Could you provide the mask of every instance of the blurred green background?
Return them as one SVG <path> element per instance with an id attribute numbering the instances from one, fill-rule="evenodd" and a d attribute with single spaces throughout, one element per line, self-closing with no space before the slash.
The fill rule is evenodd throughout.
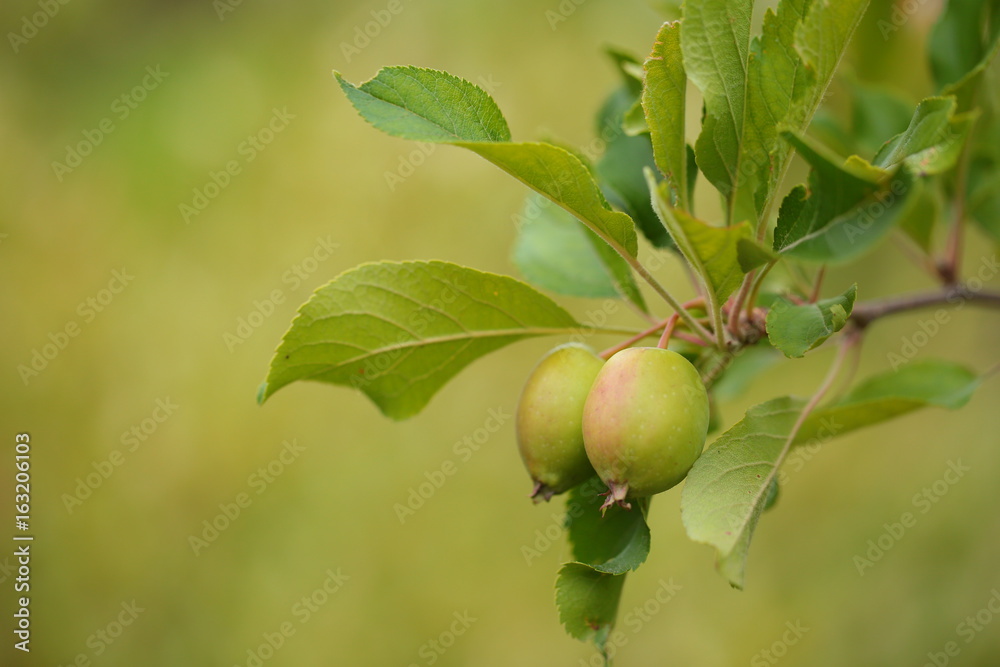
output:
<path id="1" fill-rule="evenodd" d="M 490 87 L 518 139 L 552 137 L 579 146 L 591 140 L 593 112 L 618 79 L 600 48 L 608 43 L 646 54 L 663 15 L 642 0 L 561 2 L 566 21 L 550 22 L 561 3 L 400 0 L 398 15 L 385 13 L 389 2 L 50 2 L 58 10 L 28 39 L 11 41 L 41 4 L 5 1 L 0 17 L 8 43 L 0 52 L 0 280 L 2 381 L 4 522 L 11 521 L 13 433 L 29 431 L 33 446 L 33 651 L 27 659 L 11 649 L 12 574 L 1 569 L 4 605 L 2 664 L 21 665 L 579 665 L 594 653 L 562 632 L 554 606 L 552 584 L 568 549 L 555 534 L 563 501 L 533 507 L 513 439 L 512 414 L 523 378 L 554 340 L 523 342 L 476 363 L 439 394 L 423 414 L 405 423 L 388 422 L 360 393 L 316 384 L 294 384 L 259 408 L 253 398 L 280 337 L 309 292 L 355 264 L 381 259 L 438 258 L 511 275 L 512 220 L 525 188 L 469 153 L 445 147 L 411 158 L 418 146 L 384 136 L 361 122 L 333 83 L 332 68 L 358 83 L 389 63 L 438 67 Z M 1000 665 L 1000 617 L 965 642 L 956 627 L 1000 590 L 999 385 L 994 378 L 958 413 L 931 410 L 836 441 L 789 470 L 789 483 L 755 535 L 745 592 L 735 592 L 714 572 L 711 551 L 684 538 L 676 488 L 653 503 L 651 559 L 626 583 L 623 616 L 650 600 L 664 581 L 682 589 L 639 623 L 633 612 L 619 666 L 773 664 L 760 652 L 781 641 L 788 622 L 809 630 L 779 658 L 784 665 L 920 665 L 954 639 L 961 649 L 950 665 Z M 940 3 L 928 0 L 885 41 L 877 22 L 891 17 L 892 5 L 875 1 L 849 60 L 858 79 L 886 82 L 915 100 L 931 93 L 921 46 Z M 996 315 L 966 308 L 921 351 L 985 369 L 997 362 Z M 828 293 L 859 281 L 863 299 L 931 285 L 889 242 L 859 265 L 831 272 Z M 821 349 L 799 363 L 774 366 L 745 395 L 721 405 L 727 427 L 749 406 L 781 393 L 811 393 L 832 355 Z M 958 459 L 971 469 L 862 577 L 853 562 Z M 919 328 L 920 314 L 878 323 L 868 334 L 860 374 L 874 374 Z M 457 470 L 403 523 L 394 508 L 450 461 Z M 72 322 L 80 328 L 36 376 L 17 371 Z M 967 265 L 975 270 L 995 250 L 974 234 L 967 247 Z M 568 300 L 566 306 L 585 319 L 607 304 Z M 386 179 L 407 161 L 420 166 L 391 189 Z M 659 273 L 668 284 L 682 285 L 683 274 L 673 262 Z M 623 308 L 610 318 L 626 327 L 640 324 Z M 712 211 L 711 195 L 702 191 L 702 212 Z M 206 204 L 196 215 L 180 207 Z"/>

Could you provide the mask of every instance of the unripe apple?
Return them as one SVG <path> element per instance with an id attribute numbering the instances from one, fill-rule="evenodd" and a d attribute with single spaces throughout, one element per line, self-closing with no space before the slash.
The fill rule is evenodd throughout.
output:
<path id="1" fill-rule="evenodd" d="M 582 414 L 588 393 L 604 361 L 585 345 L 570 343 L 556 348 L 540 361 L 526 382 L 517 408 L 516 427 L 519 448 L 522 459 L 535 484 L 532 497 L 550 499 L 552 495 L 564 492 L 594 475 L 584 447 L 582 429 Z"/>
<path id="2" fill-rule="evenodd" d="M 697 370 L 682 356 L 670 350 L 657 348 L 630 348 L 613 355 L 600 371 L 586 400 L 583 418 L 584 441 L 589 460 L 610 491 L 606 506 L 616 502 L 626 507 L 625 496 L 644 497 L 664 491 L 678 484 L 686 475 L 702 451 L 706 438 L 710 417 L 708 396 Z"/>

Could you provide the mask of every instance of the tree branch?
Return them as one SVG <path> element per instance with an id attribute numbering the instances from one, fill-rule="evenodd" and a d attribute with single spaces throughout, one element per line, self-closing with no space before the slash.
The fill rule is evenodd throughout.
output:
<path id="1" fill-rule="evenodd" d="M 1000 292 L 974 290 L 964 284 L 953 284 L 937 292 L 912 294 L 859 304 L 855 306 L 850 319 L 860 328 L 864 328 L 879 318 L 898 313 L 941 305 L 965 302 L 975 303 L 1000 309 Z"/>

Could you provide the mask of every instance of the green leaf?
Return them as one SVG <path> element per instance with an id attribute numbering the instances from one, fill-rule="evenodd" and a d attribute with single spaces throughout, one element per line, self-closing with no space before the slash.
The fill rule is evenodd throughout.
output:
<path id="1" fill-rule="evenodd" d="M 604 47 L 604 52 L 613 62 L 621 75 L 623 84 L 633 98 L 637 97 L 641 94 L 642 86 L 642 66 L 639 60 L 632 54 L 622 49 L 612 46 Z"/>
<path id="2" fill-rule="evenodd" d="M 717 401 L 724 402 L 735 400 L 745 393 L 752 383 L 759 379 L 763 373 L 784 358 L 763 341 L 756 345 L 742 349 L 711 388 L 712 397 Z"/>
<path id="3" fill-rule="evenodd" d="M 768 337 L 772 345 L 790 358 L 802 357 L 806 352 L 815 348 L 844 327 L 851 313 L 857 294 L 856 283 L 842 295 L 810 304 L 796 305 L 785 299 L 779 299 L 771 306 L 766 319 Z"/>
<path id="4" fill-rule="evenodd" d="M 991 65 L 1000 52 L 1000 34 L 993 38 L 992 45 L 978 64 L 957 81 L 944 87 L 942 95 L 956 96 L 957 102 L 957 112 L 966 112 L 971 110 L 976 106 L 978 96 Z M 1000 23 L 1000 7 L 998 7 L 998 23 Z"/>
<path id="5" fill-rule="evenodd" d="M 943 88 L 960 80 L 980 63 L 987 51 L 988 29 L 994 36 L 1000 21 L 1000 8 L 994 0 L 948 0 L 941 16 L 931 32 L 928 42 L 928 52 L 935 80 L 939 88 Z"/>
<path id="6" fill-rule="evenodd" d="M 899 370 L 884 372 L 865 381 L 834 404 L 815 411 L 806 419 L 794 443 L 801 445 L 815 439 L 828 440 L 861 428 L 883 422 L 928 406 L 935 406 L 955 410 L 965 405 L 982 380 L 962 365 L 938 360 L 921 360 L 907 363 L 907 359 L 897 354 L 890 354 L 889 362 Z"/>
<path id="7" fill-rule="evenodd" d="M 633 221 L 625 214 L 611 210 L 586 166 L 575 156 L 564 149 L 546 143 L 526 143 L 494 144 L 485 143 L 481 144 L 462 144 L 506 171 L 537 191 L 557 203 L 584 222 L 588 222 L 596 233 L 631 256 L 636 256 L 638 246 Z"/>
<path id="8" fill-rule="evenodd" d="M 688 77 L 702 90 L 705 101 L 705 120 L 695 148 L 699 166 L 726 201 L 726 221 L 760 220 L 767 211 L 791 157 L 792 146 L 782 141 L 779 131 L 786 127 L 797 133 L 804 132 L 819 107 L 847 47 L 867 7 L 869 0 L 782 0 L 776 13 L 769 10 L 765 15 L 762 35 L 749 44 L 749 30 L 753 3 L 749 0 L 736 1 L 711 0 L 686 4 L 681 43 Z"/>
<path id="9" fill-rule="evenodd" d="M 574 332 L 580 326 L 566 311 L 530 287 L 511 278 L 433 260 L 429 262 L 385 262 L 362 265 L 344 273 L 316 291 L 301 308 L 273 358 L 267 380 L 260 394 L 260 403 L 292 381 L 310 380 L 359 388 L 388 416 L 398 420 L 417 414 L 444 384 L 475 359 L 516 341 L 536 336 Z"/>
<path id="10" fill-rule="evenodd" d="M 687 211 L 691 210 L 688 194 L 687 151 L 685 135 L 686 75 L 684 69 L 680 38 L 681 22 L 663 23 L 658 33 L 652 52 L 644 63 L 645 79 L 641 102 L 650 134 L 656 164 L 670 186 L 670 204 Z"/>
<path id="11" fill-rule="evenodd" d="M 922 174 L 937 174 L 951 169 L 955 164 L 963 148 L 972 123 L 972 116 L 968 114 L 955 117 L 956 101 L 954 97 L 926 98 L 919 104 L 907 129 L 885 143 L 873 160 L 874 165 L 886 169 L 904 163 L 914 172 Z"/>
<path id="12" fill-rule="evenodd" d="M 774 242 L 776 251 L 801 259 L 818 262 L 844 262 L 864 253 L 885 237 L 895 224 L 907 214 L 913 199 L 910 195 L 914 189 L 915 178 L 905 167 L 890 171 L 874 166 L 855 156 L 844 162 L 824 149 L 797 135 L 785 133 L 786 138 L 812 166 L 809 189 L 796 188 L 786 198 L 779 213 Z"/>
<path id="13" fill-rule="evenodd" d="M 762 246 L 753 239 L 745 238 L 740 238 L 737 243 L 737 251 L 738 261 L 743 272 L 747 273 L 765 264 L 778 259 L 778 256 L 770 250 Z"/>
<path id="14" fill-rule="evenodd" d="M 869 0 L 813 0 L 804 20 L 797 26 L 795 41 L 805 66 L 813 72 L 815 84 L 809 91 L 803 103 L 794 107 L 794 116 L 785 124 L 800 132 L 804 132 L 812 116 L 819 107 L 834 76 L 844 56 L 849 43 L 867 11 Z"/>
<path id="15" fill-rule="evenodd" d="M 1000 243 L 1000 151 L 996 157 L 988 156 L 982 156 L 972 161 L 969 173 L 969 212 L 979 224 L 982 229 L 990 235 L 995 242 Z"/>
<path id="16" fill-rule="evenodd" d="M 412 140 L 441 143 L 470 141 L 499 142 L 510 141 L 510 132 L 502 113 L 490 96 L 480 88 L 448 73 L 415 67 L 388 67 L 380 70 L 374 78 L 358 87 L 346 82 L 338 71 L 333 74 L 350 101 L 364 118 L 375 127 L 390 135 Z"/>
<path id="17" fill-rule="evenodd" d="M 606 151 L 596 165 L 596 171 L 602 190 L 612 205 L 625 212 L 633 219 L 646 238 L 656 247 L 670 247 L 670 236 L 653 210 L 643 173 L 644 167 L 654 167 L 653 149 L 648 135 L 630 136 L 623 131 L 624 114 L 639 98 L 623 87 L 610 97 L 599 114 L 598 133 L 606 142 Z"/>
<path id="18" fill-rule="evenodd" d="M 589 298 L 615 298 L 619 296 L 615 281 L 608 271 L 608 264 L 619 263 L 619 271 L 627 273 L 629 268 L 618 254 L 602 259 L 596 248 L 605 244 L 588 229 L 580 224 L 575 217 L 540 195 L 531 194 L 526 201 L 513 251 L 513 261 L 527 281 L 539 287 L 564 295 Z"/>
<path id="19" fill-rule="evenodd" d="M 918 180 L 918 186 L 913 196 L 914 200 L 907 214 L 903 216 L 899 224 L 902 231 L 928 256 L 932 254 L 934 232 L 938 219 L 941 214 L 941 205 L 933 189 L 921 184 Z"/>
<path id="20" fill-rule="evenodd" d="M 340 86 L 362 117 L 378 128 L 394 136 L 437 143 L 447 143 L 466 148 L 483 157 L 570 212 L 619 254 L 635 257 L 638 247 L 634 223 L 628 215 L 611 209 L 587 166 L 576 156 L 564 149 L 547 143 L 510 143 L 506 123 L 492 99 L 481 89 L 447 73 L 411 67 L 393 67 L 380 70 L 374 78 L 356 87 L 335 73 Z M 626 283 L 619 286 L 640 308 L 645 308 L 630 274 Z"/>
<path id="21" fill-rule="evenodd" d="M 726 221 L 744 220 L 752 210 L 752 202 L 735 202 L 739 177 L 739 160 L 743 132 L 748 53 L 753 0 L 704 0 L 685 3 L 680 31 L 684 66 L 688 76 L 703 93 L 705 112 L 702 129 L 694 147 L 700 169 L 726 200 Z"/>
<path id="22" fill-rule="evenodd" d="M 682 520 L 688 535 L 694 541 L 711 545 L 717 550 L 720 572 L 737 588 L 743 588 L 746 557 L 753 532 L 767 502 L 770 486 L 791 437 L 793 428 L 804 406 L 802 400 L 783 397 L 750 408 L 743 419 L 718 438 L 696 461 L 685 482 L 681 502 Z"/>
<path id="23" fill-rule="evenodd" d="M 560 570 L 556 585 L 556 601 L 561 622 L 570 636 L 583 641 L 592 641 L 602 649 L 609 633 L 614 626 L 621 597 L 625 576 L 602 573 L 582 563 L 566 563 Z"/>
<path id="24" fill-rule="evenodd" d="M 651 173 L 647 172 L 647 178 L 654 193 L 654 205 L 664 224 L 670 232 L 675 244 L 710 291 L 710 296 L 720 304 L 740 285 L 745 272 L 741 264 L 741 254 L 745 261 L 754 262 L 753 254 L 746 246 L 740 253 L 741 243 L 749 243 L 753 233 L 749 223 L 720 228 L 711 226 L 678 209 L 672 209 L 667 202 L 669 195 L 666 181 L 657 186 L 653 181 Z M 761 253 L 767 252 L 760 248 Z"/>
<path id="25" fill-rule="evenodd" d="M 741 177 L 737 187 L 743 192 L 737 199 L 753 203 L 754 220 L 762 212 L 771 193 L 778 187 L 779 171 L 790 153 L 789 145 L 779 139 L 780 126 L 804 127 L 808 122 L 804 106 L 809 100 L 811 91 L 816 88 L 815 73 L 804 64 L 795 46 L 797 28 L 813 4 L 813 0 L 785 0 L 778 5 L 777 14 L 770 8 L 765 12 L 762 34 L 751 42 L 747 77 L 746 118 L 738 172 Z"/>
<path id="26" fill-rule="evenodd" d="M 832 406 L 817 410 L 805 419 L 797 434 L 791 433 L 805 405 L 802 399 L 781 397 L 751 408 L 743 419 L 716 440 L 696 462 L 686 480 L 681 499 L 682 520 L 690 539 L 716 547 L 720 572 L 738 589 L 743 586 L 747 553 L 753 532 L 770 496 L 772 485 L 790 437 L 797 446 L 820 439 L 824 442 L 854 430 L 930 405 L 955 409 L 965 404 L 980 381 L 973 373 L 957 365 L 938 361 L 912 362 L 897 372 L 882 374 L 862 384 Z"/>
<path id="27" fill-rule="evenodd" d="M 854 152 L 864 152 L 868 155 L 874 155 L 888 139 L 904 131 L 909 125 L 913 112 L 913 104 L 898 94 L 883 86 L 866 84 L 849 77 L 847 82 L 852 95 L 852 105 L 851 120 L 853 147 Z"/>
<path id="28" fill-rule="evenodd" d="M 650 532 L 642 512 L 638 507 L 627 510 L 616 505 L 607 509 L 603 516 L 600 508 L 604 500 L 600 494 L 608 489 L 599 478 L 595 477 L 571 490 L 567 503 L 567 517 L 566 521 L 574 558 L 600 572 L 612 574 L 622 574 L 638 568 L 646 559 L 650 546 Z"/>

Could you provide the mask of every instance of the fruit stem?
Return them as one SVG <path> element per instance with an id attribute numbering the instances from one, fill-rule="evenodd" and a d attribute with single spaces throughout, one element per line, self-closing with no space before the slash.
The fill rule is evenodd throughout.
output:
<path id="1" fill-rule="evenodd" d="M 613 481 L 608 483 L 608 491 L 600 495 L 606 496 L 606 500 L 602 505 L 600 509 L 603 517 L 607 509 L 615 504 L 627 510 L 631 510 L 631 504 L 625 501 L 628 490 L 628 483 L 622 484 Z"/>
<path id="2" fill-rule="evenodd" d="M 679 316 L 675 313 L 669 318 L 659 341 L 657 347 L 661 349 L 667 349 L 672 334 L 679 318 Z"/>
<path id="3" fill-rule="evenodd" d="M 819 269 L 817 273 L 812 291 L 810 295 L 809 302 L 811 304 L 815 304 L 818 300 L 824 280 L 826 270 L 826 266 L 824 263 Z"/>
<path id="4" fill-rule="evenodd" d="M 618 352 L 627 348 L 655 333 L 668 324 L 670 318 L 668 318 L 618 344 L 601 352 L 598 356 L 606 360 Z"/>
<path id="5" fill-rule="evenodd" d="M 553 489 L 540 481 L 537 481 L 530 496 L 533 502 L 537 504 L 543 500 L 547 502 L 550 501 L 554 494 Z"/>

